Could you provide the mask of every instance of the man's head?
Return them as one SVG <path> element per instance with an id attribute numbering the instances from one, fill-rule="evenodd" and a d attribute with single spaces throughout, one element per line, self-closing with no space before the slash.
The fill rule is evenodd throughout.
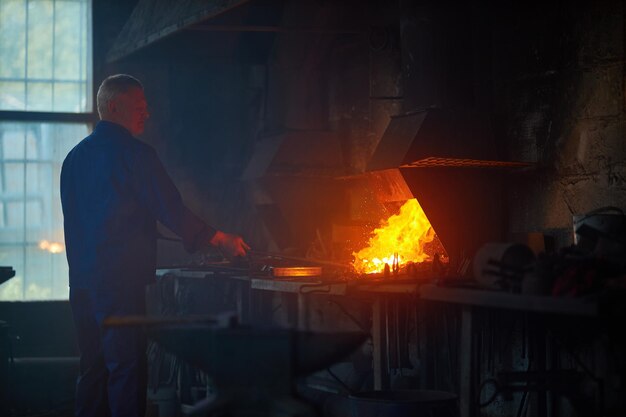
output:
<path id="1" fill-rule="evenodd" d="M 143 132 L 145 120 L 147 120 L 149 116 L 147 105 L 141 82 L 132 76 L 124 74 L 118 74 L 107 77 L 100 86 L 97 95 L 97 108 L 101 119 L 116 123 L 124 127 L 134 135 L 138 135 Z"/>

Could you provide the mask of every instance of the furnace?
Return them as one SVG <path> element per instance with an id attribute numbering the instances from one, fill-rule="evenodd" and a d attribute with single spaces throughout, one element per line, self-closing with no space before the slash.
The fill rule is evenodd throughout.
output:
<path id="1" fill-rule="evenodd" d="M 434 268 L 439 275 L 445 267 L 452 274 L 463 275 L 475 253 L 485 242 L 503 240 L 505 227 L 504 183 L 511 170 L 524 168 L 530 164 L 505 160 L 498 154 L 493 132 L 487 118 L 479 114 L 430 108 L 392 117 L 363 174 L 341 175 L 345 158 L 340 137 L 322 131 L 318 134 L 290 132 L 262 141 L 244 175 L 245 179 L 254 181 L 257 207 L 270 234 L 280 250 L 300 248 L 300 255 L 307 258 L 349 263 L 358 275 L 390 273 L 429 276 Z"/>
<path id="2" fill-rule="evenodd" d="M 381 272 L 379 267 L 367 269 L 372 262 L 379 265 L 428 262 L 447 263 L 451 260 L 452 274 L 463 275 L 468 263 L 480 246 L 489 241 L 499 241 L 504 237 L 505 223 L 504 183 L 511 170 L 527 167 L 528 163 L 505 160 L 499 156 L 490 122 L 484 115 L 458 111 L 429 108 L 392 117 L 368 165 L 366 173 L 358 177 L 345 179 L 355 194 L 360 194 L 366 203 L 356 203 L 358 212 L 358 205 L 378 206 L 379 216 L 391 207 L 398 207 L 385 223 L 386 229 L 376 229 L 368 247 L 356 253 L 357 270 Z M 369 259 L 364 255 L 373 255 L 369 248 L 381 245 L 384 239 L 392 244 L 384 256 L 388 261 Z M 365 211 L 376 212 L 375 207 Z"/>

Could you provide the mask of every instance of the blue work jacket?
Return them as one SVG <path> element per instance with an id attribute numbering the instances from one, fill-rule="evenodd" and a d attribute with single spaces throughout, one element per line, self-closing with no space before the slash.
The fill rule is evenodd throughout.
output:
<path id="1" fill-rule="evenodd" d="M 63 164 L 61 175 L 61 197 L 64 219 L 65 242 L 69 267 L 70 287 L 99 290 L 139 288 L 154 279 L 156 263 L 157 220 L 181 237 L 186 249 L 192 252 L 209 244 L 216 231 L 202 221 L 184 205 L 179 192 L 167 173 L 153 148 L 135 138 L 123 126 L 107 121 L 100 121 L 92 133 L 75 146 L 68 154 Z"/>

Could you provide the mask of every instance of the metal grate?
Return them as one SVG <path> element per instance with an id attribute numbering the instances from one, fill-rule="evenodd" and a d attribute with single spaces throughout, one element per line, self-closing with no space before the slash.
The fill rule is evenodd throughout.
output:
<path id="1" fill-rule="evenodd" d="M 533 164 L 528 162 L 510 161 L 477 160 L 473 159 L 446 158 L 434 157 L 431 157 L 416 161 L 400 166 L 400 168 L 410 168 L 433 167 L 464 167 L 483 168 L 481 167 L 490 168 L 520 168 L 532 166 Z"/>

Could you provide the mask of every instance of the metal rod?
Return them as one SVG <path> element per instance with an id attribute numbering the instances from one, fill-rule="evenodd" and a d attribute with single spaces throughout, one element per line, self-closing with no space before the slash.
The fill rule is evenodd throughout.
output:
<path id="1" fill-rule="evenodd" d="M 106 318 L 103 322 L 103 327 L 117 327 L 140 326 L 156 326 L 163 325 L 186 324 L 215 324 L 219 322 L 215 317 L 211 316 L 194 315 L 171 317 L 151 317 L 138 315 L 136 316 L 114 316 Z"/>
<path id="2" fill-rule="evenodd" d="M 340 268 L 351 268 L 351 266 L 347 264 L 335 262 L 327 261 L 316 260 L 307 258 L 287 256 L 280 254 L 270 252 L 266 252 L 260 251 L 252 250 L 247 253 L 253 256 L 267 257 L 271 257 L 280 259 L 300 262 L 304 262 L 321 265 L 325 265 Z"/>

